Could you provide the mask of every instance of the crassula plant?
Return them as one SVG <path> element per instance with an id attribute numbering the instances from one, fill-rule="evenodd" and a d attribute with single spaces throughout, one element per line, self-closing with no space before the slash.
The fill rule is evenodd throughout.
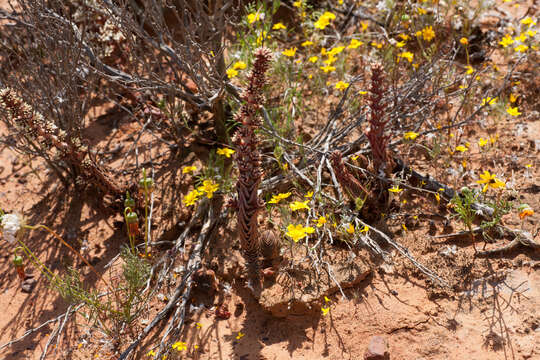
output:
<path id="1" fill-rule="evenodd" d="M 248 81 L 247 87 L 241 97 L 243 103 L 236 116 L 236 121 L 241 124 L 233 139 L 236 150 L 235 161 L 239 172 L 239 176 L 236 184 L 237 198 L 237 208 L 238 234 L 245 259 L 248 273 L 249 282 L 250 286 L 257 286 L 260 281 L 260 265 L 259 260 L 260 246 L 257 215 L 264 206 L 264 202 L 258 195 L 258 188 L 262 179 L 261 158 L 259 150 L 259 141 L 255 130 L 262 124 L 259 112 L 260 107 L 263 102 L 263 88 L 266 82 L 265 74 L 268 69 L 271 58 L 271 53 L 268 49 L 262 48 L 255 51 L 253 68 L 247 79 Z"/>

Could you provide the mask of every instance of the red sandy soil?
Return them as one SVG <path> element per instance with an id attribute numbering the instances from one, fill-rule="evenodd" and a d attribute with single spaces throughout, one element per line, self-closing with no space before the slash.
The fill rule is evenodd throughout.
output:
<path id="1" fill-rule="evenodd" d="M 472 359 L 485 360 L 512 359 L 540 359 L 540 254 L 523 247 L 502 256 L 475 260 L 472 266 L 473 252 L 469 239 L 432 240 L 429 236 L 429 220 L 422 220 L 407 232 L 399 231 L 400 223 L 389 226 L 395 238 L 421 262 L 433 269 L 457 288 L 469 274 L 475 279 L 472 284 L 456 292 L 442 291 L 435 288 L 407 261 L 394 254 L 394 264 L 373 269 L 372 275 L 355 287 L 346 291 L 347 300 L 338 293 L 331 297 L 329 315 L 316 314 L 278 319 L 266 314 L 240 284 L 233 284 L 229 306 L 234 313 L 228 320 L 217 320 L 212 309 L 204 307 L 191 313 L 183 340 L 189 345 L 184 359 L 240 359 L 244 360 L 275 359 L 361 359 L 372 335 L 387 337 L 391 359 Z M 43 223 L 58 231 L 68 242 L 82 246 L 84 256 L 94 261 L 99 271 L 115 256 L 126 240 L 123 228 L 114 222 L 123 220 L 120 214 L 112 215 L 101 210 L 83 194 L 65 190 L 58 181 L 48 179 L 42 162 L 25 157 L 6 147 L 0 147 L 0 205 L 7 212 L 18 212 L 26 217 L 29 224 Z M 527 203 L 537 212 L 522 225 L 529 231 L 538 226 L 540 208 L 539 185 L 540 171 L 539 152 L 530 144 L 540 138 L 540 122 L 537 115 L 498 124 L 494 131 L 501 135 L 498 150 L 487 157 L 478 157 L 469 165 L 477 171 L 496 162 L 509 177 L 513 167 L 519 202 Z M 12 247 L 0 239 L 0 310 L 0 346 L 48 320 L 64 313 L 69 307 L 33 268 L 38 283 L 31 294 L 23 293 L 12 265 Z M 115 359 L 111 344 L 99 342 L 103 337 L 96 331 L 88 332 L 81 317 L 77 317 L 77 324 L 67 325 L 56 350 L 53 345 L 46 359 Z M 29 247 L 54 271 L 59 271 L 74 260 L 72 255 L 45 232 L 32 232 L 27 238 Z M 47 340 L 57 323 L 52 323 L 33 333 L 20 342 L 0 350 L 0 360 L 39 359 Z M 123 118 L 113 136 L 105 125 L 96 126 L 87 133 L 96 140 L 96 148 L 103 150 L 110 139 L 114 139 L 111 148 L 118 144 L 129 147 L 128 135 L 137 130 L 137 125 Z M 179 209 L 173 219 L 165 216 L 179 206 L 171 205 L 170 194 L 162 193 L 157 197 L 161 209 L 156 218 L 166 219 L 155 231 L 161 235 L 184 215 Z M 413 213 L 422 207 L 425 199 L 412 197 L 401 210 Z M 135 358 L 145 360 L 148 349 L 159 341 L 159 337 L 148 338 Z M 505 218 L 505 224 L 513 229 L 522 226 L 514 213 Z M 457 244 L 457 256 L 449 258 L 440 255 L 440 251 Z M 95 276 L 86 268 L 81 266 L 87 286 L 95 283 Z M 232 236 L 217 239 L 216 247 L 226 247 Z M 155 313 L 164 303 L 154 300 L 148 315 Z M 498 239 L 487 248 L 495 248 L 507 243 L 508 239 Z M 525 124 L 529 129 L 518 136 L 516 128 Z M 422 171 L 430 169 L 419 161 L 415 166 Z M 437 234 L 442 234 L 442 221 L 436 223 Z M 453 221 L 450 225 L 456 231 L 462 228 Z M 158 179 L 157 186 L 167 183 L 167 179 Z M 186 185 L 192 178 L 184 178 L 179 181 Z M 127 341 L 120 344 L 121 349 L 125 349 Z M 533 164 L 527 171 L 524 164 Z M 245 335 L 237 340 L 239 331 Z"/>

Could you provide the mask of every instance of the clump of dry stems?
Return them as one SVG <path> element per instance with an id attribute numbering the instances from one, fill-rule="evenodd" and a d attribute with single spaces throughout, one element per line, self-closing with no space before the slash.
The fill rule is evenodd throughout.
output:
<path id="1" fill-rule="evenodd" d="M 75 172 L 86 183 L 95 185 L 101 191 L 105 194 L 120 196 L 126 191 L 113 182 L 104 171 L 101 170 L 91 158 L 89 152 L 88 148 L 82 141 L 80 137 L 68 137 L 65 131 L 59 128 L 52 122 L 47 120 L 39 113 L 17 96 L 13 90 L 9 88 L 0 89 L 0 113 L 4 113 L 10 123 L 14 124 L 17 128 L 17 133 L 24 138 L 18 141 L 25 141 L 31 144 L 42 144 L 51 154 L 50 158 L 55 157 L 52 153 L 54 149 L 60 158 L 75 168 Z"/>

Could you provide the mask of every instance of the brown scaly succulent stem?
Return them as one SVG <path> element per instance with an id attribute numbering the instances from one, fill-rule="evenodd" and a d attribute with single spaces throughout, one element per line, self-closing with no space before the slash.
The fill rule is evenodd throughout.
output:
<path id="1" fill-rule="evenodd" d="M 88 148 L 77 138 L 68 140 L 65 132 L 57 127 L 53 122 L 47 120 L 39 113 L 17 96 L 13 90 L 9 88 L 0 89 L 0 111 L 5 112 L 8 117 L 11 118 L 22 134 L 31 140 L 45 144 L 45 146 L 55 148 L 63 158 L 67 159 L 77 168 L 77 172 L 97 186 L 104 193 L 122 197 L 125 191 L 115 184 L 90 158 Z"/>
<path id="2" fill-rule="evenodd" d="M 335 150 L 330 157 L 331 163 L 337 179 L 339 183 L 344 190 L 349 196 L 353 201 L 360 197 L 363 198 L 369 193 L 362 184 L 353 175 L 346 167 L 342 159 L 342 155 L 339 150 Z"/>
<path id="3" fill-rule="evenodd" d="M 263 100 L 262 90 L 266 82 L 265 74 L 268 69 L 271 58 L 271 53 L 268 49 L 262 48 L 254 52 L 255 59 L 253 69 L 248 77 L 248 85 L 242 96 L 243 104 L 236 115 L 236 119 L 241 125 L 234 137 L 233 141 L 236 147 L 236 154 L 235 159 L 239 172 L 239 176 L 236 187 L 238 197 L 237 201 L 238 233 L 246 261 L 249 279 L 252 285 L 258 284 L 260 280 L 260 275 L 259 252 L 260 254 L 257 214 L 264 207 L 264 203 L 258 196 L 257 191 L 262 178 L 261 160 L 258 148 L 259 143 L 255 131 L 260 125 L 261 121 L 258 113 Z"/>
<path id="4" fill-rule="evenodd" d="M 387 145 L 390 138 L 388 135 L 384 135 L 385 126 L 389 120 L 383 120 L 385 115 L 386 105 L 384 101 L 384 96 L 386 89 L 384 82 L 383 66 L 377 65 L 372 68 L 371 89 L 370 101 L 369 105 L 370 109 L 370 116 L 369 118 L 370 128 L 366 135 L 370 143 L 373 159 L 375 171 L 378 174 L 381 168 L 386 172 L 388 156 L 387 151 Z"/>

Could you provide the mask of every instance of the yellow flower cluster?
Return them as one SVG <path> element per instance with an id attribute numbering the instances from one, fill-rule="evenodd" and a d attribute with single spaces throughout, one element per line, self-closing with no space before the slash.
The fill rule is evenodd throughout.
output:
<path id="1" fill-rule="evenodd" d="M 337 17 L 333 13 L 326 11 L 319 18 L 314 24 L 314 27 L 318 29 L 324 30 L 330 23 L 330 21 L 335 19 Z"/>
<path id="2" fill-rule="evenodd" d="M 226 70 L 226 71 L 228 78 L 232 78 L 236 77 L 239 73 L 238 70 L 242 70 L 246 68 L 247 66 L 246 62 L 240 61 L 235 62 L 232 67 Z"/>
<path id="3" fill-rule="evenodd" d="M 185 195 L 182 201 L 186 206 L 193 206 L 198 201 L 201 196 L 206 195 L 207 198 L 210 199 L 212 198 L 214 193 L 219 189 L 219 184 L 218 184 L 211 180 L 204 180 L 202 185 L 195 189 L 194 189 Z"/>
<path id="4" fill-rule="evenodd" d="M 296 225 L 293 224 L 289 224 L 287 228 L 286 236 L 290 237 L 294 242 L 297 242 L 302 239 L 306 237 L 307 237 L 308 234 L 311 234 L 316 230 L 312 227 L 304 227 L 304 226 L 300 224 Z"/>

